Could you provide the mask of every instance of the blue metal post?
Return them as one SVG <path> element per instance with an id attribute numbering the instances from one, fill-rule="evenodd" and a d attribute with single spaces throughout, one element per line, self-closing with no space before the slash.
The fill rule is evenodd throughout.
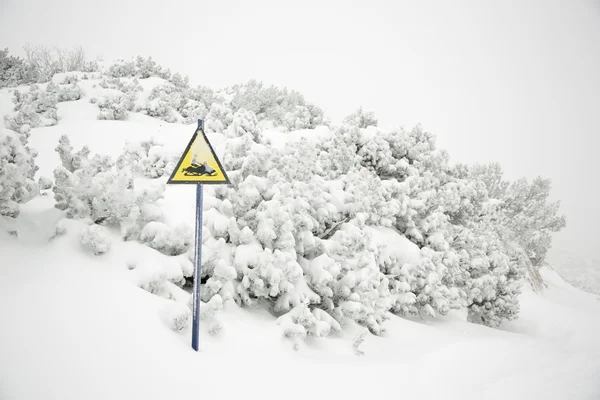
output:
<path id="1" fill-rule="evenodd" d="M 200 291 L 201 269 L 202 239 L 203 215 L 203 185 L 199 183 L 196 187 L 196 223 L 195 246 L 195 252 L 194 261 L 195 265 L 194 272 L 193 304 L 192 348 L 196 351 L 198 351 L 199 345 L 199 332 L 200 310 Z"/>

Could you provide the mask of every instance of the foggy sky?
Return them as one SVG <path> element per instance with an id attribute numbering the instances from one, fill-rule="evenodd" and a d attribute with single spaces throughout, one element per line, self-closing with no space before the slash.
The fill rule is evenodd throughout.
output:
<path id="1" fill-rule="evenodd" d="M 298 90 L 337 121 L 360 106 L 376 111 L 383 129 L 418 124 L 438 136 L 438 145 L 449 150 L 452 160 L 471 163 L 497 161 L 503 165 L 507 178 L 544 176 L 552 179 L 554 199 L 560 199 L 569 227 L 555 239 L 555 246 L 593 255 L 600 242 L 595 231 L 600 219 L 598 207 L 600 131 L 600 2 L 592 0 L 501 1 L 324 1 L 230 0 L 185 2 L 180 0 L 78 1 L 0 0 L 0 45 L 21 56 L 24 43 L 64 47 L 82 45 L 91 58 L 99 55 L 107 59 L 150 56 L 173 71 L 189 75 L 192 82 L 217 88 L 253 78 Z"/>

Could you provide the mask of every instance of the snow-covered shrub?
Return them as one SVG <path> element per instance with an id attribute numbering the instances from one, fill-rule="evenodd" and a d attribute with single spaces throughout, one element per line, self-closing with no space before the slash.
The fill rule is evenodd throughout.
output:
<path id="1" fill-rule="evenodd" d="M 140 241 L 157 250 L 167 255 L 179 255 L 185 253 L 188 249 L 193 240 L 193 232 L 190 226 L 186 224 L 171 227 L 161 222 L 156 221 L 152 221 L 145 225 L 140 234 Z"/>
<path id="2" fill-rule="evenodd" d="M 149 116 L 161 119 L 166 122 L 173 123 L 177 122 L 182 118 L 177 111 L 182 101 L 182 95 L 181 90 L 173 86 L 169 86 L 168 85 L 155 87 L 152 91 L 146 102 L 143 106 L 139 107 L 137 111 Z"/>
<path id="3" fill-rule="evenodd" d="M 185 329 L 190 325 L 191 317 L 191 309 L 184 304 L 172 301 L 162 310 L 161 315 L 163 321 L 167 326 L 170 329 L 176 332 L 179 332 Z"/>
<path id="4" fill-rule="evenodd" d="M 6 115 L 4 118 L 6 127 L 20 133 L 24 126 L 27 131 L 32 128 L 56 125 L 58 120 L 56 107 L 57 103 L 57 98 L 56 94 L 40 89 L 38 85 L 31 85 L 28 92 L 22 93 L 18 90 L 14 91 L 13 103 L 15 104 L 14 113 Z"/>
<path id="5" fill-rule="evenodd" d="M 47 190 L 52 188 L 53 184 L 52 180 L 49 178 L 45 176 L 41 176 L 38 180 L 38 185 L 40 190 Z"/>
<path id="6" fill-rule="evenodd" d="M 323 337 L 329 335 L 331 331 L 340 332 L 342 327 L 331 317 L 326 313 L 321 310 L 316 308 L 311 311 L 307 301 L 299 304 L 287 313 L 277 319 L 277 324 L 281 326 L 284 336 L 297 344 L 299 340 L 308 337 L 306 336 Z"/>
<path id="7" fill-rule="evenodd" d="M 58 237 L 62 236 L 67 233 L 67 229 L 66 224 L 64 219 L 60 219 L 57 223 L 54 229 L 54 231 L 49 240 L 53 240 Z"/>
<path id="8" fill-rule="evenodd" d="M 324 119 L 322 110 L 314 105 L 306 103 L 304 98 L 300 93 L 286 89 L 281 89 L 274 86 L 265 87 L 262 83 L 251 79 L 249 82 L 227 88 L 226 91 L 230 93 L 231 99 L 229 106 L 233 111 L 244 109 L 253 112 L 259 121 L 268 120 L 273 121 L 276 125 L 286 127 L 289 129 L 299 129 L 314 128 L 319 125 L 327 123 Z"/>
<path id="9" fill-rule="evenodd" d="M 27 139 L 25 135 L 21 135 L 6 129 L 0 123 L 0 215 L 13 217 L 17 217 L 19 213 L 18 204 L 27 202 L 32 199 L 39 191 L 38 185 L 35 182 L 34 177 L 37 170 L 34 160 L 36 153 L 31 150 L 27 145 Z"/>
<path id="10" fill-rule="evenodd" d="M 234 113 L 232 122 L 229 126 L 227 135 L 230 137 L 241 137 L 248 133 L 252 135 L 252 139 L 256 142 L 261 142 L 260 132 L 257 126 L 258 122 L 256 117 L 252 111 L 248 111 L 244 109 L 240 109 Z"/>
<path id="11" fill-rule="evenodd" d="M 70 80 L 74 82 L 64 85 L 58 85 L 53 82 L 49 82 L 45 91 L 55 96 L 57 102 L 75 101 L 81 99 L 83 93 L 82 92 L 81 88 L 77 85 L 76 81 Z"/>
<path id="12" fill-rule="evenodd" d="M 179 88 L 184 89 L 188 89 L 189 87 L 189 77 L 182 77 L 180 73 L 176 73 L 171 76 L 170 81 L 173 85 Z"/>
<path id="13" fill-rule="evenodd" d="M 135 65 L 137 74 L 141 79 L 145 79 L 151 77 L 158 77 L 167 80 L 171 79 L 171 73 L 169 69 L 166 69 L 156 63 L 151 57 L 145 58 L 137 56 Z"/>
<path id="14" fill-rule="evenodd" d="M 138 281 L 138 287 L 152 294 L 159 295 L 161 294 L 167 281 L 164 271 L 157 270 L 144 274 Z"/>
<path id="15" fill-rule="evenodd" d="M 135 93 L 125 95 L 116 97 L 103 97 L 98 100 L 96 104 L 97 104 L 100 110 L 98 117 L 99 120 L 123 120 L 127 119 L 128 112 L 134 109 L 136 97 Z"/>
<path id="16" fill-rule="evenodd" d="M 353 113 L 344 118 L 343 123 L 355 126 L 359 128 L 366 128 L 370 126 L 377 126 L 378 121 L 375 115 L 372 111 L 366 111 L 361 107 Z"/>
<path id="17" fill-rule="evenodd" d="M 88 249 L 92 251 L 94 255 L 101 255 L 108 252 L 110 249 L 110 242 L 106 231 L 104 227 L 94 224 L 92 224 L 85 228 L 82 233 L 80 237 L 80 241 L 83 246 Z"/>
<path id="18" fill-rule="evenodd" d="M 139 56 L 134 60 L 129 61 L 123 60 L 118 60 L 109 67 L 108 71 L 108 75 L 114 78 L 136 77 L 140 79 L 144 79 L 152 77 L 158 77 L 167 80 L 171 79 L 171 74 L 169 70 L 164 68 L 159 65 L 150 57 L 146 58 Z"/>
<path id="19" fill-rule="evenodd" d="M 223 105 L 213 103 L 210 108 L 210 110 L 206 117 L 206 120 L 204 126 L 205 132 L 210 133 L 217 132 L 221 133 L 225 131 L 233 121 L 234 116 L 233 110 Z"/>
<path id="20" fill-rule="evenodd" d="M 204 245 L 222 255 L 221 247 L 229 243 L 234 246 L 232 261 L 235 273 L 220 261 L 203 269 L 203 275 L 208 278 L 205 285 L 205 295 L 216 294 L 235 289 L 235 298 L 241 303 L 251 303 L 260 298 L 271 300 L 273 310 L 281 315 L 287 334 L 308 334 L 325 335 L 349 319 L 368 327 L 372 333 L 381 333 L 390 306 L 388 284 L 370 251 L 369 238 L 361 233 L 360 222 L 349 224 L 350 220 L 360 213 L 354 209 L 365 193 L 343 196 L 343 186 L 323 178 L 318 149 L 304 141 L 279 150 L 255 143 L 252 124 L 238 123 L 227 130 L 229 139 L 224 163 L 233 184 L 231 188 L 218 189 L 215 209 L 208 209 L 205 215 L 206 226 L 211 238 Z M 300 318 L 297 314 L 304 303 L 312 316 Z M 247 113 L 236 113 L 240 119 Z"/>
<path id="21" fill-rule="evenodd" d="M 135 143 L 127 143 L 124 151 L 117 161 L 117 165 L 122 168 L 128 167 L 137 172 L 149 178 L 158 178 L 162 176 L 171 174 L 177 161 L 177 156 L 166 151 L 164 146 L 151 138 L 151 139 Z"/>
<path id="22" fill-rule="evenodd" d="M 106 89 L 117 89 L 122 85 L 121 80 L 122 79 L 116 78 L 107 78 L 105 77 L 101 79 L 99 83 L 98 83 L 101 88 Z"/>
<path id="23" fill-rule="evenodd" d="M 78 75 L 74 74 L 65 74 L 64 77 L 60 83 L 63 85 L 69 85 L 76 84 L 79 80 L 79 79 Z"/>
<path id="24" fill-rule="evenodd" d="M 199 308 L 200 306 L 200 320 L 204 322 L 208 325 L 208 330 L 209 334 L 214 335 L 218 335 L 222 331 L 223 327 L 222 323 L 218 317 L 218 313 L 223 309 L 223 304 L 224 302 L 220 295 L 214 295 L 210 300 L 206 302 L 200 301 Z M 189 309 L 193 311 L 193 296 L 190 296 L 187 306 Z"/>
<path id="25" fill-rule="evenodd" d="M 108 75 L 113 78 L 132 77 L 136 77 L 136 67 L 135 62 L 122 60 L 118 60 L 110 66 L 108 71 Z"/>
<path id="26" fill-rule="evenodd" d="M 14 87 L 22 85 L 36 83 L 39 79 L 39 74 L 32 65 L 27 63 L 22 59 L 18 57 L 10 55 L 8 50 L 6 47 L 4 50 L 0 50 L 0 88 L 7 87 Z"/>
<path id="27" fill-rule="evenodd" d="M 368 333 L 368 330 L 364 329 L 354 337 L 352 341 L 352 345 L 354 352 L 357 356 L 361 356 L 364 355 L 364 351 L 360 349 L 360 347 L 364 342 Z"/>
<path id="28" fill-rule="evenodd" d="M 320 125 L 326 125 L 327 123 L 324 118 L 323 111 L 314 105 L 307 104 L 305 105 L 296 105 L 292 110 L 286 111 L 281 120 L 276 121 L 287 128 L 289 130 L 312 129 Z"/>
<path id="29" fill-rule="evenodd" d="M 90 151 L 85 147 L 75 153 L 67 137 L 63 135 L 56 150 L 61 158 L 61 165 L 54 170 L 55 184 L 53 190 L 56 202 L 55 207 L 66 212 L 67 218 L 80 219 L 90 219 L 97 224 L 110 224 L 120 226 L 125 240 L 134 240 L 138 238 L 143 226 L 149 222 L 158 220 L 161 216 L 160 210 L 155 203 L 162 198 L 164 191 L 164 185 L 152 186 L 139 189 L 135 187 L 133 177 L 129 168 L 120 168 L 107 156 L 97 155 L 89 157 Z"/>

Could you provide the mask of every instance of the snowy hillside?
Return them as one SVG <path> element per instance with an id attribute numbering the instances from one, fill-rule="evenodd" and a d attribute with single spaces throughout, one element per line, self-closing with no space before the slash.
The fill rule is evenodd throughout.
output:
<path id="1" fill-rule="evenodd" d="M 360 109 L 339 124 L 331 124 L 317 106 L 306 103 L 299 93 L 250 82 L 225 89 L 191 88 L 185 79 L 145 59 L 102 66 L 87 65 L 85 72 L 57 73 L 31 87 L 22 71 L 0 91 L 0 180 L 0 359 L 0 399 L 160 398 L 195 395 L 306 398 L 378 396 L 382 397 L 486 399 L 591 399 L 600 398 L 600 297 L 573 288 L 544 264 L 552 234 L 565 226 L 557 205 L 547 202 L 551 184 L 546 180 L 505 182 L 499 165 L 475 166 L 451 165 L 447 154 L 436 148 L 435 137 L 419 128 L 389 132 L 378 129 L 375 116 Z M 233 185 L 205 187 L 202 274 L 201 353 L 190 349 L 190 287 L 193 274 L 194 186 L 164 184 L 194 131 L 198 117 L 204 119 L 208 137 L 227 171 Z"/>

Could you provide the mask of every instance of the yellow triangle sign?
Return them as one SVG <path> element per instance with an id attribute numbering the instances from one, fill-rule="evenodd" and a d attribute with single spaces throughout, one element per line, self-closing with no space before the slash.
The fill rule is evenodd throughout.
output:
<path id="1" fill-rule="evenodd" d="M 217 156 L 209 142 L 203 130 L 203 123 L 199 120 L 199 125 L 167 183 L 170 184 L 229 184 L 230 182 Z"/>

